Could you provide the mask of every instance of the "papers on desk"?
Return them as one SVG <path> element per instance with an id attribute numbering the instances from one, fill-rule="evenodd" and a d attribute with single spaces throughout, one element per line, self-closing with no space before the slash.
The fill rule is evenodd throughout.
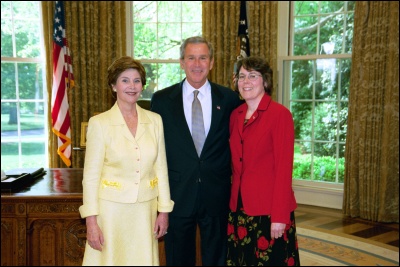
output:
<path id="1" fill-rule="evenodd" d="M 10 191 L 14 192 L 29 184 L 46 173 L 44 169 L 45 168 L 17 168 L 5 172 L 6 176 L 6 178 L 1 180 L 1 190 L 4 191 Z"/>

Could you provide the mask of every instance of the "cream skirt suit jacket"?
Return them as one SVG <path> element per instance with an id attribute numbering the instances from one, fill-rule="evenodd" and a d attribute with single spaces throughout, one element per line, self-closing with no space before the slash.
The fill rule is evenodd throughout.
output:
<path id="1" fill-rule="evenodd" d="M 160 115 L 144 109 L 136 104 L 138 116 L 138 125 L 135 137 L 131 134 L 116 102 L 110 110 L 90 118 L 88 125 L 83 182 L 83 204 L 79 209 L 82 218 L 93 215 L 97 215 L 97 221 L 104 235 L 105 241 L 102 252 L 93 249 L 86 243 L 83 265 L 102 266 L 110 266 L 143 265 L 141 266 L 159 265 L 158 242 L 154 237 L 153 229 L 158 212 L 171 212 L 174 204 L 170 197 L 170 193 L 164 139 L 163 124 Z"/>

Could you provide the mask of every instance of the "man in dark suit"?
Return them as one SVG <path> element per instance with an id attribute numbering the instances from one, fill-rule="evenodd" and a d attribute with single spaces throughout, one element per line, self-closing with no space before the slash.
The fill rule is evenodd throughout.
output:
<path id="1" fill-rule="evenodd" d="M 200 230 L 201 244 L 202 264 L 206 266 L 226 266 L 227 220 L 231 181 L 231 169 L 229 143 L 229 120 L 231 112 L 241 103 L 238 94 L 230 89 L 211 82 L 206 78 L 214 63 L 212 45 L 205 39 L 197 36 L 186 39 L 180 47 L 180 64 L 186 75 L 185 79 L 181 82 L 154 93 L 151 102 L 151 110 L 160 114 L 163 120 L 171 196 L 175 203 L 174 209 L 169 216 L 169 224 L 168 233 L 165 237 L 166 259 L 168 266 L 194 266 L 196 258 L 196 229 L 198 224 Z M 198 116 L 192 118 L 192 104 L 196 97 L 196 90 L 201 104 L 202 120 L 199 127 Z M 205 134 L 204 144 L 197 140 L 196 134 Z"/>

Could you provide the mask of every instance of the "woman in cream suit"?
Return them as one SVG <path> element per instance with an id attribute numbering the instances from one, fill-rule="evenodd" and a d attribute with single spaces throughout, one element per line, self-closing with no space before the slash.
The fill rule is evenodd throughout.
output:
<path id="1" fill-rule="evenodd" d="M 158 114 L 143 109 L 136 103 L 145 85 L 146 75 L 143 65 L 130 57 L 121 57 L 112 63 L 108 70 L 108 83 L 111 89 L 116 93 L 117 101 L 110 110 L 90 118 L 88 125 L 83 183 L 83 204 L 79 209 L 82 218 L 86 218 L 87 236 L 83 265 L 100 266 L 139 266 L 159 265 L 158 238 L 167 234 L 168 222 L 168 213 L 172 211 L 174 203 L 170 197 L 162 120 Z"/>

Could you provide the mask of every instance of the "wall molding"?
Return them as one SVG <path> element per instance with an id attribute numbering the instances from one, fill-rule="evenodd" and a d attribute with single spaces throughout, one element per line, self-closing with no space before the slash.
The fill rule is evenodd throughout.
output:
<path id="1" fill-rule="evenodd" d="M 323 207 L 337 209 L 342 210 L 343 200 L 343 190 L 342 185 L 334 185 L 331 187 L 324 187 L 315 185 L 311 182 L 307 183 L 302 182 L 302 183 L 293 184 L 293 189 L 295 194 L 296 200 L 298 204 L 302 204 Z"/>

